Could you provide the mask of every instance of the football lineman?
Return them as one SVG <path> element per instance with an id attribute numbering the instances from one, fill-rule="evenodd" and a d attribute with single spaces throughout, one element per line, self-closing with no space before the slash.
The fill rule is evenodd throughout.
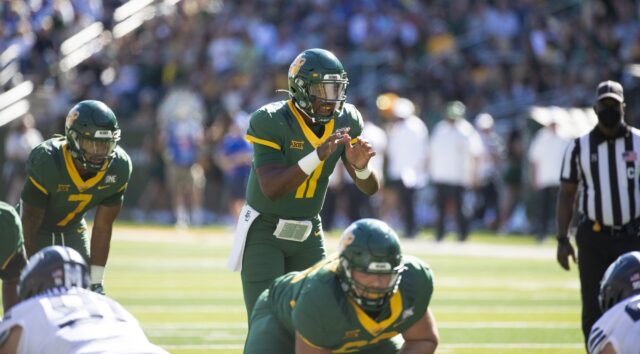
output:
<path id="1" fill-rule="evenodd" d="M 346 103 L 347 74 L 338 58 L 331 52 L 321 49 L 308 49 L 298 55 L 289 68 L 288 77 L 289 100 L 271 103 L 262 107 L 251 115 L 246 139 L 254 144 L 253 162 L 247 186 L 246 204 L 241 211 L 237 226 L 233 249 L 229 261 L 229 268 L 241 271 L 245 305 L 249 315 L 257 299 L 275 278 L 288 272 L 305 269 L 324 258 L 325 254 L 321 222 L 319 213 L 324 201 L 329 179 L 339 159 L 343 161 L 347 171 L 359 189 L 370 196 L 379 189 L 377 176 L 368 166 L 370 159 L 376 154 L 370 144 L 360 137 L 363 127 L 363 120 L 360 113 L 353 105 Z"/>
<path id="2" fill-rule="evenodd" d="M 373 353 L 434 353 L 438 342 L 438 333 L 435 320 L 429 305 L 433 289 L 433 276 L 430 268 L 416 258 L 402 254 L 397 235 L 386 223 L 376 219 L 362 219 L 350 225 L 344 232 L 340 241 L 339 257 L 321 262 L 301 272 L 292 272 L 276 279 L 268 290 L 262 293 L 253 311 L 244 353 L 248 354 L 269 353 L 321 354 L 354 352 Z"/>
<path id="3" fill-rule="evenodd" d="M 118 144 L 121 134 L 116 117 L 109 107 L 100 101 L 88 100 L 77 104 L 70 110 L 65 123 L 65 137 L 58 136 L 44 142 L 32 150 L 27 161 L 27 176 L 22 193 L 22 221 L 27 257 L 35 254 L 38 250 L 50 245 L 66 245 L 81 253 L 91 266 L 91 289 L 103 293 L 103 277 L 109 251 L 113 223 L 120 210 L 132 169 L 130 158 Z M 90 243 L 84 216 L 88 210 L 97 206 Z"/>
<path id="4" fill-rule="evenodd" d="M 134 317 L 115 301 L 97 293 L 87 290 L 90 284 L 89 270 L 82 256 L 71 248 L 59 246 L 49 246 L 33 255 L 21 273 L 18 288 L 18 295 L 20 302 L 11 309 L 0 323 L 0 353 L 33 354 L 114 353 L 166 354 L 166 351 L 150 343 Z"/>
<path id="5" fill-rule="evenodd" d="M 591 330 L 588 341 L 588 349 L 591 354 L 637 354 L 640 347 L 640 251 L 634 251 L 623 254 L 607 268 L 600 285 L 599 302 L 603 315 L 594 325 Z"/>
<path id="6" fill-rule="evenodd" d="M 14 207 L 4 202 L 0 202 L 0 230 L 2 230 L 2 237 L 0 237 L 0 279 L 2 279 L 2 293 L 3 307 L 5 312 L 17 302 L 17 288 L 20 272 L 26 263 L 26 257 L 24 249 L 23 233 L 20 219 Z"/>

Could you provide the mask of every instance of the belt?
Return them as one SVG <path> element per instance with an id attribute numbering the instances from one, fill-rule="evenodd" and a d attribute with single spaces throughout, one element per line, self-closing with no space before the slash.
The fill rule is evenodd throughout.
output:
<path id="1" fill-rule="evenodd" d="M 629 222 L 623 225 L 612 225 L 614 226 L 603 225 L 599 222 L 588 219 L 585 219 L 585 223 L 590 227 L 592 231 L 598 233 L 608 235 L 615 237 L 640 237 L 640 219 L 636 219 Z"/>

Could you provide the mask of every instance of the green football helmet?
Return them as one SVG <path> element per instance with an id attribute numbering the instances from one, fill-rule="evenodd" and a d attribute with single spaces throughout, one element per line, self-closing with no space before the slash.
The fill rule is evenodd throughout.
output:
<path id="1" fill-rule="evenodd" d="M 312 119 L 314 123 L 326 124 L 333 119 L 338 117 L 342 110 L 346 97 L 346 90 L 348 83 L 347 74 L 338 58 L 332 52 L 322 49 L 315 48 L 303 51 L 294 60 L 290 66 L 288 73 L 288 89 L 291 97 L 296 106 Z M 322 104 L 334 105 L 329 115 L 322 115 L 314 111 L 313 103 L 317 101 Z"/>
<path id="2" fill-rule="evenodd" d="M 383 308 L 388 302 L 392 295 L 396 292 L 401 279 L 401 274 L 405 267 L 402 259 L 402 255 L 398 237 L 395 231 L 384 222 L 376 219 L 361 219 L 351 224 L 343 233 L 340 240 L 340 248 L 339 262 L 337 270 L 342 289 L 358 303 L 366 311 L 377 311 Z M 368 274 L 387 276 L 382 278 L 387 283 L 373 287 L 369 285 L 359 283 L 354 277 L 352 271 L 357 271 Z"/>
<path id="3" fill-rule="evenodd" d="M 86 100 L 78 103 L 70 110 L 65 123 L 65 133 L 71 155 L 78 161 L 84 169 L 96 173 L 108 167 L 115 153 L 115 149 L 120 138 L 121 132 L 115 115 L 109 107 L 102 102 L 94 100 Z"/>

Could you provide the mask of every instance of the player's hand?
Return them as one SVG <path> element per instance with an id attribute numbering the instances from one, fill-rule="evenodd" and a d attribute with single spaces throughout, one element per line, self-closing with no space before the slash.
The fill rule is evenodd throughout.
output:
<path id="1" fill-rule="evenodd" d="M 565 241 L 559 241 L 557 248 L 557 260 L 561 267 L 566 270 L 570 270 L 569 256 L 573 259 L 573 263 L 577 262 L 574 249 L 569 240 L 568 239 Z"/>
<path id="2" fill-rule="evenodd" d="M 377 154 L 373 149 L 371 145 L 365 138 L 359 137 L 353 145 L 349 144 L 345 146 L 346 152 L 345 151 L 347 160 L 353 167 L 358 169 L 362 169 L 366 168 L 371 158 Z"/>
<path id="3" fill-rule="evenodd" d="M 98 284 L 91 284 L 90 289 L 92 291 L 102 295 L 106 295 L 105 294 L 104 288 L 102 284 L 96 283 Z"/>
<path id="4" fill-rule="evenodd" d="M 349 127 L 345 127 L 337 130 L 326 139 L 321 145 L 317 147 L 317 153 L 320 160 L 323 161 L 329 157 L 336 150 L 340 144 L 347 146 L 349 146 L 350 140 L 351 138 L 348 133 L 350 129 Z"/>

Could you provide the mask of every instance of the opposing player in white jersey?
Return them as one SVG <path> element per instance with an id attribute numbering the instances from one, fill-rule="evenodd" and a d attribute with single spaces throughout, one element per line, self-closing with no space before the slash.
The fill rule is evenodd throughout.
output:
<path id="1" fill-rule="evenodd" d="M 0 325 L 0 353 L 59 354 L 97 353 L 128 354 L 168 354 L 165 350 L 150 343 L 136 319 L 118 303 L 111 299 L 89 290 L 90 281 L 89 270 L 82 256 L 72 248 L 57 246 L 49 246 L 33 255 L 21 274 L 18 289 L 19 303 L 6 313 Z"/>
<path id="2" fill-rule="evenodd" d="M 603 315 L 593 326 L 590 333 L 588 342 L 589 354 L 640 354 L 640 252 L 634 251 L 622 255 L 608 267 L 601 282 L 599 300 Z"/>

